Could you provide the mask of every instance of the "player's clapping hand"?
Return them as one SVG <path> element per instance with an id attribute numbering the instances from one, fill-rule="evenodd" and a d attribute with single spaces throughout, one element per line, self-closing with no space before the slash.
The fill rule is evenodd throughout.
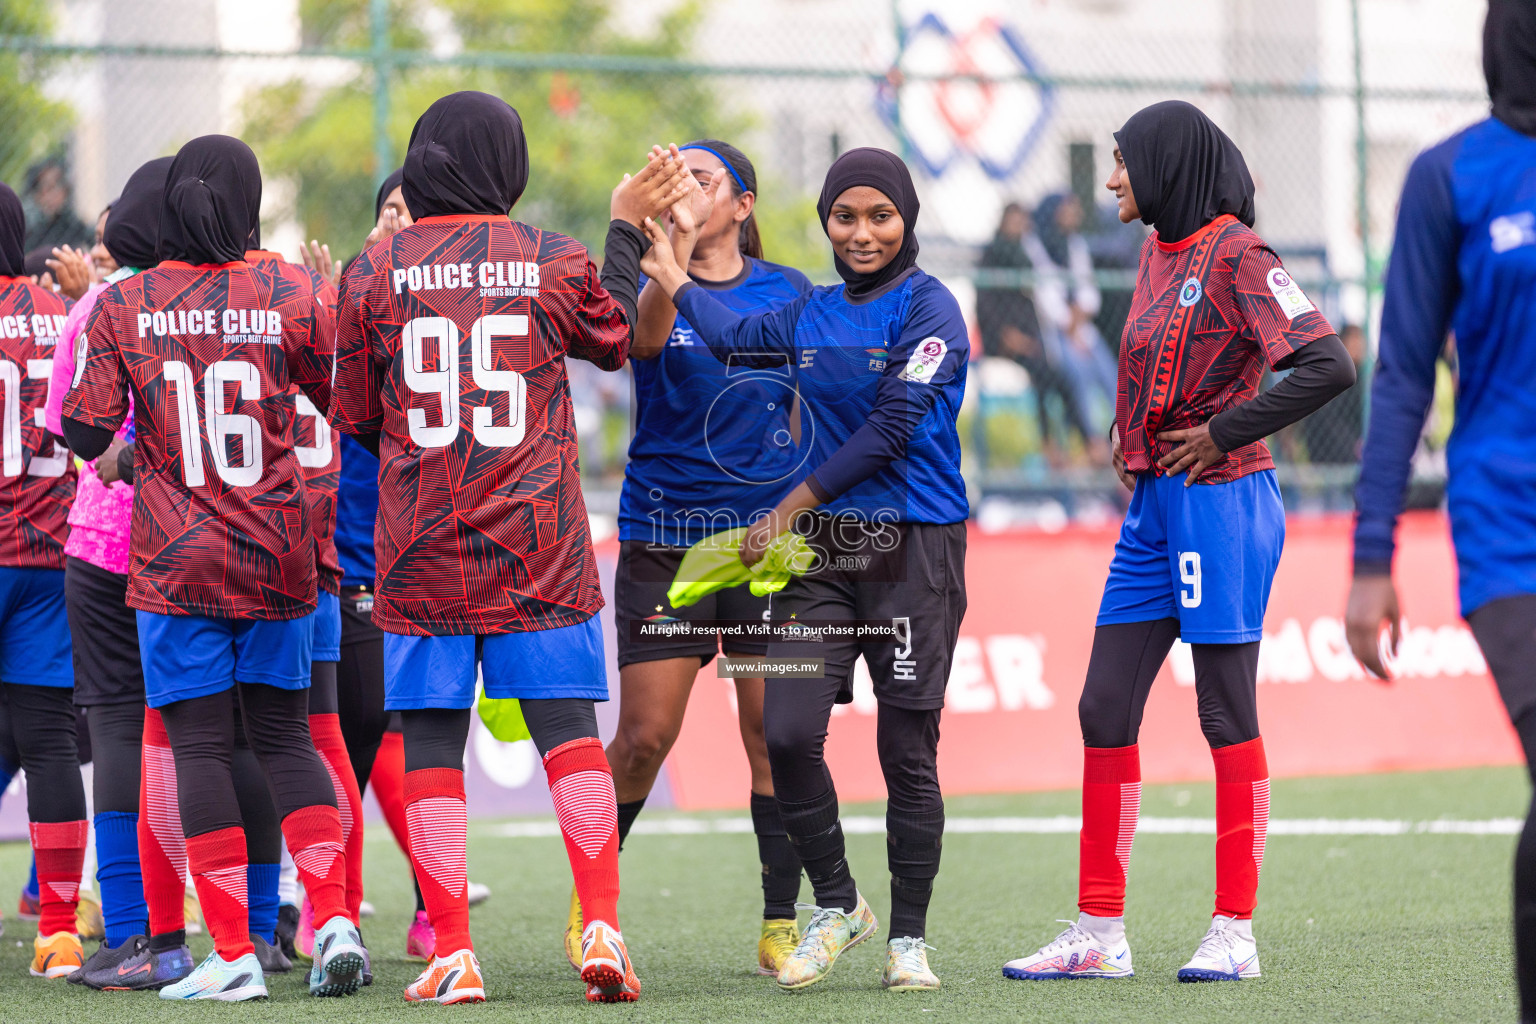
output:
<path id="1" fill-rule="evenodd" d="M 1185 486 L 1193 485 L 1206 470 L 1224 459 L 1226 453 L 1219 448 L 1211 437 L 1208 424 L 1201 424 L 1195 427 L 1160 432 L 1156 436 L 1159 441 L 1180 442 L 1178 447 L 1160 460 L 1159 465 L 1171 475 L 1186 471 Z"/>
<path id="2" fill-rule="evenodd" d="M 1348 598 L 1345 620 L 1346 636 L 1354 657 L 1378 680 L 1390 681 L 1392 677 L 1383 654 L 1383 629 L 1386 628 L 1386 655 L 1396 656 L 1401 636 L 1401 613 L 1395 585 L 1390 575 L 1358 575 L 1353 581 Z"/>
<path id="3" fill-rule="evenodd" d="M 691 178 L 683 161 L 673 147 L 663 151 L 654 148 L 645 167 L 632 176 L 627 173 L 612 193 L 610 219 L 627 221 L 643 230 L 647 219 L 658 217 L 686 194 Z"/>
<path id="4" fill-rule="evenodd" d="M 402 231 L 404 227 L 396 210 L 386 207 L 382 212 L 375 227 L 366 238 L 364 245 L 364 249 L 385 240 Z"/>
<path id="5" fill-rule="evenodd" d="M 307 246 L 301 243 L 300 250 L 301 259 L 304 265 L 317 272 L 323 278 L 334 286 L 339 287 L 342 267 L 331 256 L 328 245 L 323 245 L 317 240 L 311 240 Z M 371 233 L 367 242 L 370 246 L 375 239 Z M 394 210 L 389 210 L 390 216 L 395 217 Z"/>
<path id="6" fill-rule="evenodd" d="M 692 237 L 707 222 L 713 210 L 719 190 L 727 174 L 723 168 L 714 172 L 708 183 L 702 185 L 691 175 L 686 176 L 686 193 L 670 208 L 670 216 L 675 233 Z"/>
<path id="7" fill-rule="evenodd" d="M 45 261 L 61 293 L 70 299 L 78 301 L 94 282 L 91 263 L 87 254 L 68 245 L 63 245 L 52 250 L 52 256 Z"/>
<path id="8" fill-rule="evenodd" d="M 688 279 L 686 272 L 680 266 L 667 233 L 656 220 L 646 217 L 641 226 L 650 243 L 648 250 L 641 257 L 641 272 L 656 282 L 668 296 L 672 296 Z"/>

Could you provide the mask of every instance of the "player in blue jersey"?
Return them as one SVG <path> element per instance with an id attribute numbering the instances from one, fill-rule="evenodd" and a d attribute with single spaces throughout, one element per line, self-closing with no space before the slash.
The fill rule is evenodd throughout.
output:
<path id="1" fill-rule="evenodd" d="M 818 555 L 817 564 L 775 598 L 775 621 L 883 623 L 882 630 L 770 644 L 769 656 L 823 659 L 824 674 L 811 678 L 775 678 L 764 694 L 764 725 L 775 791 L 783 823 L 811 879 L 818 904 L 799 943 L 777 974 L 781 989 L 802 989 L 824 978 L 840 952 L 875 935 L 877 923 L 848 869 L 834 786 L 823 756 L 831 706 L 851 699 L 852 665 L 864 656 L 879 700 L 877 745 L 888 789 L 887 825 L 892 914 L 883 985 L 897 990 L 934 990 L 940 983 L 925 958 L 926 913 L 939 864 L 944 815 L 936 763 L 939 722 L 953 652 L 965 607 L 964 564 L 968 510 L 956 427 L 970 354 L 967 329 L 952 293 L 916 266 L 918 202 L 908 169 L 894 153 L 858 148 L 840 157 L 828 172 L 817 208 L 844 285 L 816 288 L 774 312 L 741 316 L 682 272 L 660 227 L 647 226 L 652 245 L 642 265 L 721 362 L 770 369 L 789 360 L 796 368 L 806 459 L 795 487 L 750 529 L 742 545 L 742 561 L 755 565 L 769 542 L 793 527 Z"/>
<path id="2" fill-rule="evenodd" d="M 1396 652 L 1401 618 L 1392 573 L 1396 522 L 1404 500 L 1412 459 L 1434 391 L 1436 361 L 1453 331 L 1459 368 L 1454 428 L 1448 446 L 1448 504 L 1459 575 L 1459 605 L 1480 644 L 1530 765 L 1536 764 L 1536 466 L 1529 457 L 1529 440 L 1536 423 L 1536 225 L 1536 195 L 1529 186 L 1536 159 L 1536 8 L 1519 0 L 1492 0 L 1485 25 L 1483 62 L 1493 114 L 1418 155 L 1404 184 L 1385 287 L 1379 355 L 1356 499 L 1352 586 L 1345 620 L 1354 655 L 1379 679 L 1391 678 L 1381 650 L 1382 627 L 1390 626 L 1389 648 Z M 1536 809 L 1533 804 L 1515 853 L 1514 927 L 1521 1021 L 1536 1021 Z"/>
<path id="3" fill-rule="evenodd" d="M 795 442 L 793 364 L 786 355 L 777 366 L 761 369 L 718 362 L 655 281 L 644 284 L 631 356 L 637 399 L 636 421 L 620 503 L 620 556 L 614 588 L 622 701 L 617 732 L 607 751 L 617 790 L 619 838 L 622 845 L 680 731 L 694 678 L 720 649 L 728 656 L 763 656 L 767 642 L 728 629 L 719 636 L 642 639 L 634 632 L 642 621 L 657 618 L 719 621 L 740 628 L 765 622 L 769 602 L 743 586 L 730 588 L 683 609 L 673 608 L 666 595 L 688 548 L 713 532 L 745 525 L 775 505 L 790 488 L 803 456 Z M 744 315 L 778 309 L 811 290 L 809 279 L 796 270 L 765 261 L 754 214 L 757 185 L 754 166 L 738 148 L 707 138 L 681 147 L 681 154 L 697 183 L 672 216 L 671 244 L 678 266 L 687 266 L 690 279 L 734 312 Z M 762 729 L 763 679 L 738 678 L 736 686 L 741 735 L 751 769 L 751 810 L 762 869 L 764 912 L 758 947 L 758 973 L 773 976 L 798 941 L 795 910 L 802 870 L 778 814 Z M 573 892 L 565 949 L 573 964 L 580 962 L 581 910 Z"/>

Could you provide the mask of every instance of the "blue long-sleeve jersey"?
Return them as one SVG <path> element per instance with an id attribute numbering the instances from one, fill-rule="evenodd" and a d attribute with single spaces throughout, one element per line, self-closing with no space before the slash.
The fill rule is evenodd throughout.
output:
<path id="1" fill-rule="evenodd" d="M 1378 369 L 1373 385 L 1371 414 L 1356 495 L 1354 554 L 1356 573 L 1389 572 L 1411 461 L 1433 395 L 1436 361 L 1450 331 L 1455 334 L 1459 371 L 1454 427 L 1448 447 L 1448 504 L 1459 569 L 1459 596 L 1463 615 L 1496 598 L 1536 593 L 1536 421 L 1536 171 L 1536 141 L 1490 117 L 1418 155 L 1404 185 L 1386 281 Z"/>
<path id="2" fill-rule="evenodd" d="M 916 269 L 889 291 L 861 304 L 847 302 L 843 286 L 818 287 L 774 312 L 743 318 L 716 301 L 702 288 L 685 286 L 676 297 L 679 310 L 721 361 L 736 360 L 768 366 L 791 360 L 802 402 L 802 444 L 809 447 L 802 474 L 830 514 L 850 514 L 869 521 L 949 523 L 964 521 L 970 512 L 959 465 L 961 454 L 956 422 L 964 391 L 969 351 L 968 334 L 955 297 L 937 280 Z"/>

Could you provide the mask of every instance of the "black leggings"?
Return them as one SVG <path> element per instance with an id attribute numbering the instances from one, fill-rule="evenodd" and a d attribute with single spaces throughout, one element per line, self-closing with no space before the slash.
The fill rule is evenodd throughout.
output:
<path id="1" fill-rule="evenodd" d="M 423 709 L 401 711 L 406 772 L 437 768 L 462 769 L 465 749 L 471 722 L 472 709 Z M 521 709 L 533 740 L 541 755 L 571 740 L 598 736 L 594 701 L 586 698 L 555 698 L 521 701 Z"/>
<path id="2" fill-rule="evenodd" d="M 1536 594 L 1497 600 L 1475 610 L 1467 619 L 1479 644 L 1520 739 L 1528 768 L 1536 784 Z M 1514 868 L 1514 922 L 1516 974 L 1523 1020 L 1536 1020 L 1536 800 L 1532 802 L 1516 849 Z"/>
<path id="3" fill-rule="evenodd" d="M 317 805 L 336 806 L 333 786 L 313 745 L 307 720 L 308 690 L 286 690 L 262 684 L 236 683 L 233 688 L 211 695 L 175 702 L 160 709 L 176 762 L 180 808 L 184 833 L 189 837 L 243 825 L 238 793 L 231 769 L 236 730 L 235 709 L 238 700 L 247 737 L 276 806 L 279 821 L 299 808 Z"/>
<path id="4" fill-rule="evenodd" d="M 367 787 L 381 741 L 390 720 L 390 713 L 385 710 L 383 644 L 383 633 L 372 625 L 370 613 L 357 611 L 356 594 L 364 588 L 348 587 L 343 589 L 341 601 L 343 630 L 340 660 L 336 665 L 336 699 L 342 733 L 354 773 L 361 788 Z"/>
<path id="5" fill-rule="evenodd" d="M 771 681 L 765 690 L 764 727 L 774 787 L 784 825 L 811 878 L 819 905 L 852 910 L 855 898 L 853 880 L 846 863 L 834 784 L 825 762 L 824 750 L 832 706 L 843 684 L 841 678 Z M 944 804 L 936 767 L 941 709 L 912 710 L 880 702 L 877 717 L 877 750 L 888 793 L 886 820 L 888 865 L 892 878 L 891 936 L 922 936 L 934 877 L 938 874 L 944 822 Z"/>
<path id="6" fill-rule="evenodd" d="M 93 793 L 95 813 L 111 812 L 138 813 L 144 712 L 143 703 L 96 704 L 86 709 L 86 721 L 91 740 L 93 760 Z"/>
<path id="7" fill-rule="evenodd" d="M 86 803 L 79 761 L 76 712 L 72 700 L 72 688 L 33 685 L 7 682 L 0 684 L 8 703 L 12 732 L 20 767 L 25 771 L 29 819 L 40 824 L 83 820 L 86 816 Z"/>
<path id="8" fill-rule="evenodd" d="M 1085 746 L 1103 749 L 1135 745 L 1149 691 L 1179 632 L 1178 620 L 1169 619 L 1099 626 L 1095 631 L 1087 676 L 1079 704 L 1079 717 Z M 1246 742 L 1259 737 L 1256 690 L 1259 641 L 1242 644 L 1191 644 L 1196 677 L 1197 705 L 1202 730 L 1212 749 Z"/>

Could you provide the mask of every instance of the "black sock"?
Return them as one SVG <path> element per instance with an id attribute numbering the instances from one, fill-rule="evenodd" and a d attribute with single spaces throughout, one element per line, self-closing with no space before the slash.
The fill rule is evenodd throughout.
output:
<path id="1" fill-rule="evenodd" d="M 763 919 L 792 919 L 796 917 L 795 905 L 799 894 L 802 870 L 800 860 L 785 831 L 776 797 L 752 792 L 750 799 L 751 814 L 759 851 L 764 899 Z"/>
<path id="2" fill-rule="evenodd" d="M 844 836 L 838 819 L 838 803 L 835 790 L 829 789 L 823 795 L 807 801 L 787 801 L 779 799 L 780 813 L 793 848 L 812 883 L 818 906 L 850 912 L 856 907 L 858 899 L 857 888 L 846 860 Z"/>
<path id="3" fill-rule="evenodd" d="M 617 803 L 617 829 L 620 851 L 638 815 L 645 805 L 646 797 L 635 801 Z"/>
<path id="4" fill-rule="evenodd" d="M 1536 799 L 1533 799 L 1515 853 L 1513 896 L 1514 906 L 1513 910 L 1516 974 L 1523 1021 L 1536 1017 Z M 1525 750 L 1529 766 L 1536 766 L 1536 711 L 1530 711 L 1521 716 L 1515 725 Z M 1532 767 L 1534 785 L 1536 783 L 1536 767 Z"/>
<path id="5" fill-rule="evenodd" d="M 419 885 L 415 880 L 413 875 L 413 885 L 415 893 L 416 903 L 416 909 L 418 913 L 424 913 L 426 909 L 424 899 Z"/>
<path id="6" fill-rule="evenodd" d="M 153 935 L 149 941 L 149 947 L 151 951 L 156 953 L 172 951 L 186 945 L 186 934 L 185 929 Z"/>
<path id="7" fill-rule="evenodd" d="M 891 873 L 892 904 L 888 933 L 891 938 L 925 936 L 926 914 L 931 897 L 933 880 L 938 873 L 944 826 L 944 812 L 941 804 L 937 811 L 909 812 L 887 810 L 888 863 Z"/>

